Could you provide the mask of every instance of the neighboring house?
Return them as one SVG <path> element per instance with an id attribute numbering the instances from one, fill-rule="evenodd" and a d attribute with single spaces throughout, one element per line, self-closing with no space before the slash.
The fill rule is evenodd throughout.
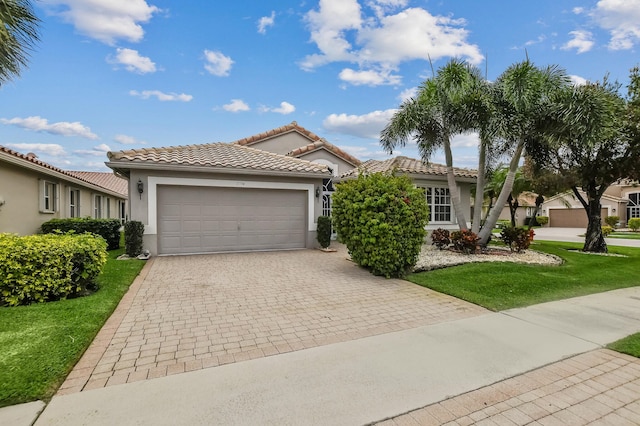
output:
<path id="1" fill-rule="evenodd" d="M 129 179 L 131 218 L 145 224 L 144 247 L 152 254 L 182 254 L 308 248 L 316 246 L 317 217 L 322 214 L 322 181 L 331 177 L 329 166 L 245 146 L 240 143 L 211 143 L 207 144 L 132 150 L 108 153 L 108 166 L 118 174 Z"/>
<path id="2" fill-rule="evenodd" d="M 43 162 L 31 153 L 25 155 L 0 145 L 0 227 L 0 231 L 26 235 L 38 232 L 40 225 L 53 218 L 89 217 L 102 218 L 118 218 L 125 221 L 127 212 L 127 181 L 116 176 L 112 173 L 66 171 Z"/>
<path id="3" fill-rule="evenodd" d="M 629 218 L 640 217 L 640 187 L 637 182 L 625 180 L 617 184 L 610 186 L 605 192 L 601 199 L 602 213 L 602 218 L 610 216 L 618 216 L 620 226 L 625 227 Z M 587 215 L 579 200 L 575 196 L 571 190 L 546 199 L 542 206 L 542 215 L 549 216 L 549 226 L 554 227 L 569 227 L 586 228 L 588 223 Z M 581 192 L 582 196 L 586 199 L 586 195 Z"/>
<path id="4" fill-rule="evenodd" d="M 385 161 L 371 160 L 362 163 L 360 167 L 342 174 L 340 179 L 348 179 L 357 177 L 361 173 L 388 173 L 392 172 L 409 176 L 416 186 L 424 188 L 429 208 L 429 222 L 426 230 L 441 228 L 450 229 L 459 229 L 451 204 L 450 194 L 447 182 L 446 166 L 431 163 L 427 165 L 420 160 L 401 156 L 385 160 Z M 454 168 L 454 173 L 458 184 L 463 211 L 469 221 L 471 218 L 470 193 L 471 187 L 477 180 L 477 172 L 473 170 Z"/>
<path id="5" fill-rule="evenodd" d="M 535 213 L 536 207 L 535 202 L 538 194 L 526 191 L 518 196 L 518 207 L 516 210 L 516 226 L 525 226 L 527 218 L 533 217 Z M 499 220 L 511 220 L 511 216 L 509 204 L 507 203 L 503 208 L 499 217 Z"/>

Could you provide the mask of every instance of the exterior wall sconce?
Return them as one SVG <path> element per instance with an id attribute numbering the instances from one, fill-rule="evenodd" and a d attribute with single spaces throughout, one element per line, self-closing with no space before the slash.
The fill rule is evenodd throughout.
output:
<path id="1" fill-rule="evenodd" d="M 144 191 L 144 186 L 143 182 L 139 179 L 137 183 L 137 188 L 140 195 L 140 200 L 142 197 L 142 195 Z"/>
<path id="2" fill-rule="evenodd" d="M 318 187 L 320 186 L 316 187 L 315 192 L 315 197 L 318 198 L 320 197 L 320 187 Z"/>
<path id="3" fill-rule="evenodd" d="M 616 213 L 616 209 L 614 207 L 612 210 L 612 213 Z"/>

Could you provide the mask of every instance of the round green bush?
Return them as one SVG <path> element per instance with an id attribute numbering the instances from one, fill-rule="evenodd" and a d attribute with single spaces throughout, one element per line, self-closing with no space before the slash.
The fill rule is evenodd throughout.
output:
<path id="1" fill-rule="evenodd" d="M 333 223 L 338 235 L 338 239 L 346 245 L 353 261 L 370 270 L 373 274 L 388 277 L 402 277 L 411 270 L 416 262 L 426 235 L 425 228 L 428 221 L 428 211 L 424 190 L 415 187 L 411 180 L 405 176 L 395 176 L 376 173 L 368 175 L 361 175 L 356 179 L 346 181 L 339 184 L 333 196 Z"/>

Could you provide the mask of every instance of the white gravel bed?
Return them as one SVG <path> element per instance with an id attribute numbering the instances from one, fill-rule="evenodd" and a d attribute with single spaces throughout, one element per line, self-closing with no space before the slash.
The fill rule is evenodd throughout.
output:
<path id="1" fill-rule="evenodd" d="M 455 252 L 448 250 L 438 250 L 434 245 L 423 245 L 422 249 L 413 271 L 424 271 L 443 268 L 467 263 L 480 262 L 510 262 L 528 264 L 559 265 L 563 262 L 562 259 L 554 255 L 538 252 L 530 249 L 520 253 L 511 253 L 508 248 L 491 247 L 492 252 L 498 250 L 505 254 L 466 254 Z"/>

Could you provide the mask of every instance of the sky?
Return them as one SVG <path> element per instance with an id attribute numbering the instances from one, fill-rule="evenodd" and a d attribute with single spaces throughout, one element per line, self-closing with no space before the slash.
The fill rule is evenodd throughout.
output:
<path id="1" fill-rule="evenodd" d="M 107 151 L 232 141 L 295 122 L 360 159 L 383 159 L 389 156 L 379 145 L 379 134 L 403 100 L 413 95 L 418 86 L 451 58 L 461 58 L 477 66 L 493 81 L 509 66 L 528 58 L 538 66 L 559 65 L 577 82 L 601 80 L 606 74 L 626 85 L 630 69 L 640 63 L 640 0 L 433 1 L 425 0 L 282 0 L 198 1 L 138 0 L 39 0 L 32 3 L 40 20 L 40 41 L 30 55 L 30 62 L 19 78 L 0 86 L 0 144 L 23 153 L 33 152 L 42 160 L 68 170 L 106 171 Z M 470 133 L 454 139 L 454 166 L 477 168 L 477 136 Z M 392 154 L 420 158 L 414 142 Z M 437 151 L 430 161 L 444 163 L 443 153 Z"/>

